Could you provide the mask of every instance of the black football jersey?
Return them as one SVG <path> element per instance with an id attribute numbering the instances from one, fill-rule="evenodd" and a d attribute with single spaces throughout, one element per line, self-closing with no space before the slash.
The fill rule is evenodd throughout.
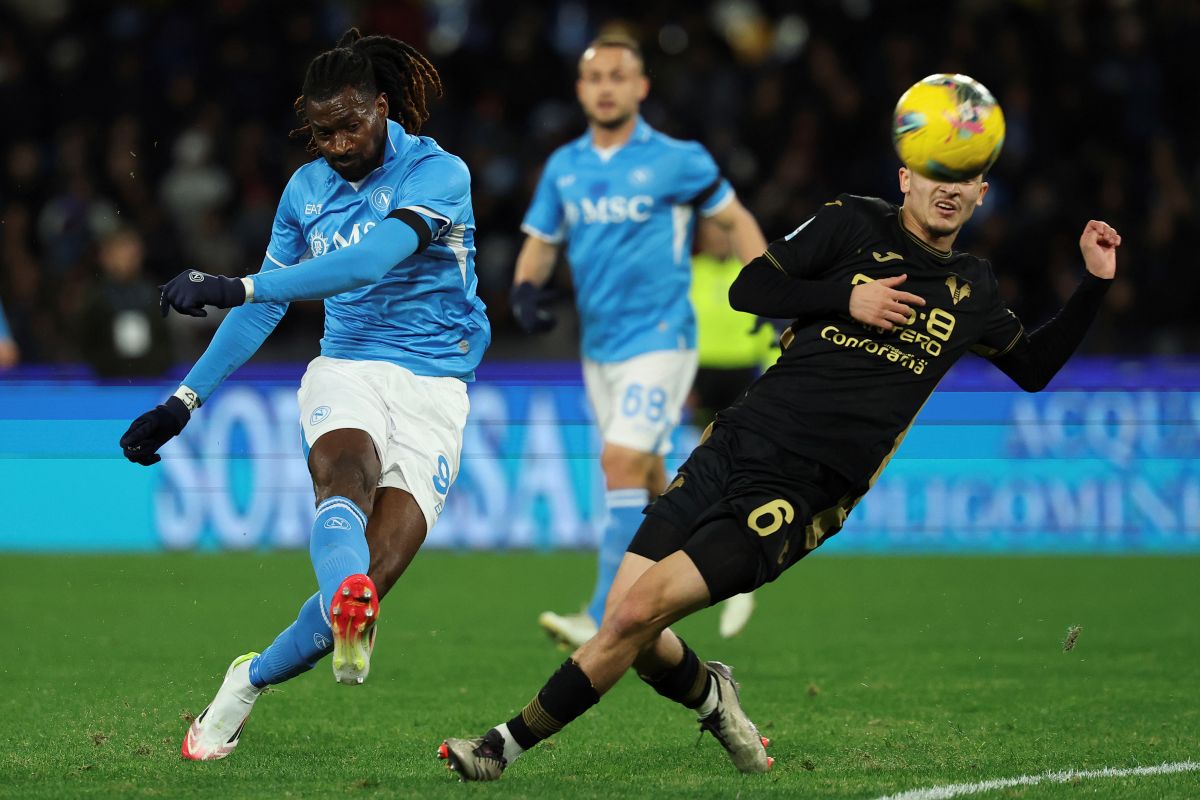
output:
<path id="1" fill-rule="evenodd" d="M 786 237 L 771 244 L 765 256 L 775 267 L 796 278 L 857 284 L 903 274 L 908 277 L 897 289 L 923 297 L 927 305 L 915 309 L 907 323 L 889 331 L 856 322 L 847 311 L 796 320 L 783 336 L 781 357 L 731 408 L 719 414 L 720 423 L 746 427 L 770 436 L 783 448 L 833 468 L 865 491 L 892 455 L 932 391 L 951 366 L 969 350 L 991 359 L 1009 352 L 1025 335 L 1021 323 L 999 298 L 997 281 L 988 262 L 963 252 L 941 252 L 925 244 L 901 225 L 899 207 L 880 199 L 841 195 Z"/>

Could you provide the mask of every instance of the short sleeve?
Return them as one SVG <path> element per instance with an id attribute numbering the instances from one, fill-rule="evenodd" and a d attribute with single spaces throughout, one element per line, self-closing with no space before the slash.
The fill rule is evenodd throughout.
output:
<path id="1" fill-rule="evenodd" d="M 707 217 L 717 213 L 734 199 L 733 187 L 721 175 L 718 167 L 711 155 L 703 146 L 695 142 L 682 143 L 683 156 L 680 163 L 679 173 L 676 178 L 677 193 L 676 202 L 682 205 L 693 205 L 701 215 Z"/>
<path id="2" fill-rule="evenodd" d="M 1025 335 L 1024 326 L 1016 315 L 1004 303 L 1000 297 L 998 283 L 989 268 L 992 302 L 988 309 L 982 333 L 979 339 L 971 348 L 972 352 L 989 359 L 994 359 L 1008 354 Z"/>
<path id="3" fill-rule="evenodd" d="M 552 156 L 545 166 L 539 180 L 531 203 L 521 225 L 521 230 L 527 234 L 552 244 L 560 243 L 565 237 L 563 205 L 557 182 L 558 178 L 557 159 Z"/>
<path id="4" fill-rule="evenodd" d="M 471 214 L 471 191 L 469 170 L 461 160 L 448 154 L 438 155 L 420 160 L 406 175 L 393 202 L 393 210 L 411 210 L 429 219 L 434 232 L 432 239 L 436 241 L 456 224 L 467 221 Z"/>
<path id="5" fill-rule="evenodd" d="M 298 172 L 290 179 L 281 196 L 273 223 L 272 230 L 266 253 L 267 259 L 279 267 L 286 267 L 298 263 L 308 250 L 299 221 L 300 217 L 297 206 L 299 193 L 297 189 Z"/>
<path id="6" fill-rule="evenodd" d="M 807 278 L 819 277 L 824 271 L 832 267 L 842 258 L 854 251 L 858 219 L 852 201 L 845 195 L 841 195 L 836 199 L 827 203 L 814 215 L 786 236 L 771 243 L 765 255 L 772 264 L 782 271 L 794 277 Z"/>

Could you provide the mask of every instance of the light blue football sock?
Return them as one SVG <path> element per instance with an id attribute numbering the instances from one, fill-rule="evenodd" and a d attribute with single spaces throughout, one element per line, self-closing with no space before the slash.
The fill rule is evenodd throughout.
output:
<path id="1" fill-rule="evenodd" d="M 310 556 L 316 576 L 320 592 L 327 603 L 331 603 L 340 583 L 350 575 L 367 572 L 370 558 L 365 535 L 366 516 L 358 506 L 345 497 L 334 496 L 325 500 L 318 506 L 310 540 Z"/>
<path id="2" fill-rule="evenodd" d="M 597 578 L 593 596 L 586 611 L 599 626 L 602 619 L 608 594 L 619 566 L 628 547 L 642 522 L 642 511 L 649 501 L 649 492 L 645 489 L 628 488 L 606 491 L 606 502 L 609 513 L 607 524 L 603 532 L 598 557 Z"/>
<path id="3" fill-rule="evenodd" d="M 260 688 L 281 683 L 312 668 L 322 658 L 332 650 L 332 634 L 321 595 L 317 593 L 311 596 L 302 606 L 296 620 L 275 639 L 273 643 L 250 662 L 249 675 L 251 683 Z"/>

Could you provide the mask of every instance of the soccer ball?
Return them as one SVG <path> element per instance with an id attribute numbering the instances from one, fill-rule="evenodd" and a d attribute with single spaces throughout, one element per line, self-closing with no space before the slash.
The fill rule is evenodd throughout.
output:
<path id="1" fill-rule="evenodd" d="M 954 182 L 968 180 L 986 172 L 999 156 L 1005 137 L 1005 121 L 1000 107 L 987 88 L 968 76 L 959 74 L 935 74 L 925 78 L 908 89 L 899 99 L 893 116 L 892 139 L 898 156 L 908 168 L 934 180 Z"/>

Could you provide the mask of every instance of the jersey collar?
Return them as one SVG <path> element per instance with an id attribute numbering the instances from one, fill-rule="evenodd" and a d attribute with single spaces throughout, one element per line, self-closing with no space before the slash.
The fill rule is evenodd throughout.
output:
<path id="1" fill-rule="evenodd" d="M 654 130 L 639 114 L 635 118 L 635 127 L 628 141 L 611 152 L 614 153 L 633 143 L 643 143 L 649 141 Z M 575 143 L 576 149 L 580 151 L 592 150 L 597 153 L 602 152 L 592 144 L 591 132 L 589 128 Z"/>
<path id="2" fill-rule="evenodd" d="M 360 191 L 362 187 L 368 183 L 375 174 L 390 167 L 396 162 L 404 158 L 417 137 L 409 135 L 398 122 L 388 119 L 387 124 L 387 140 L 384 144 L 384 156 L 380 166 L 359 181 L 355 182 L 344 181 L 356 192 Z M 336 171 L 325 162 L 326 166 L 332 179 L 344 180 L 338 175 Z"/>
<path id="3" fill-rule="evenodd" d="M 382 166 L 387 166 L 396 161 L 403 159 L 417 137 L 409 135 L 399 123 L 390 119 L 387 122 L 387 141 L 384 146 L 385 150 Z"/>
<path id="4" fill-rule="evenodd" d="M 897 206 L 896 223 L 900 230 L 914 243 L 930 254 L 942 259 L 950 259 L 954 254 L 953 250 L 940 250 L 929 245 L 909 230 L 905 225 L 902 219 L 903 213 L 903 206 Z"/>

